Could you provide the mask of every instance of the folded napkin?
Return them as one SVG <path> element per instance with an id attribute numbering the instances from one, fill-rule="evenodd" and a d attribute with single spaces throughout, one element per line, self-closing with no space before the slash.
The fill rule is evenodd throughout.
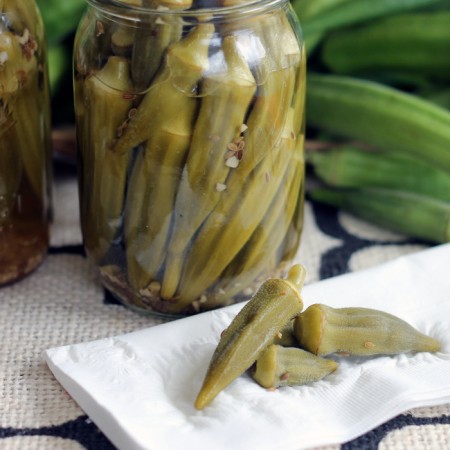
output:
<path id="1" fill-rule="evenodd" d="M 236 380 L 202 411 L 195 410 L 193 404 L 220 334 L 243 305 L 237 305 L 179 320 L 122 336 L 46 350 L 47 363 L 57 379 L 105 434 L 119 449 L 128 450 L 140 449 L 163 450 L 276 449 L 295 450 L 322 445 L 345 442 L 366 432 L 385 421 L 413 407 L 436 405 L 450 402 L 450 245 L 443 245 L 395 260 L 372 269 L 341 276 L 307 286 L 302 290 L 306 307 L 313 303 L 324 303 L 334 307 L 360 306 L 380 309 L 399 316 L 421 331 L 439 340 L 442 344 L 441 352 L 370 358 L 341 358 L 339 370 L 319 382 L 301 387 L 286 387 L 273 392 L 261 388 L 245 374 Z"/>

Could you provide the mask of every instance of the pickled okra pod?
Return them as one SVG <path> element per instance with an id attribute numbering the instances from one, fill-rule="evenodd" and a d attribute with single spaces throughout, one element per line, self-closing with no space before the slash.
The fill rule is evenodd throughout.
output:
<path id="1" fill-rule="evenodd" d="M 140 290 L 147 288 L 150 283 L 157 278 L 158 273 L 163 264 L 169 236 L 173 212 L 173 206 L 181 174 L 181 168 L 186 158 L 192 135 L 193 123 L 197 107 L 196 101 L 180 104 L 177 121 L 168 123 L 158 129 L 146 143 L 145 151 L 139 154 L 134 164 L 129 184 L 129 193 L 126 204 L 125 217 L 127 250 L 128 278 L 133 288 Z"/>
<path id="2" fill-rule="evenodd" d="M 291 226 L 298 203 L 300 202 L 301 185 L 304 181 L 304 164 L 300 154 L 293 156 L 293 163 L 286 173 L 285 182 L 280 184 L 279 190 L 265 216 L 249 240 L 227 269 L 224 279 L 229 281 L 220 284 L 220 291 L 219 298 L 231 298 L 251 284 L 264 272 L 269 272 L 272 267 L 278 266 L 280 257 L 278 250 L 285 238 L 289 228 Z"/>
<path id="3" fill-rule="evenodd" d="M 267 346 L 271 344 L 275 336 L 284 325 L 300 313 L 303 307 L 303 302 L 300 296 L 300 291 L 304 283 L 306 272 L 302 266 L 297 265 L 292 267 L 286 279 L 273 279 L 266 281 L 255 295 L 242 309 L 223 333 L 209 365 L 203 384 L 195 402 L 195 408 L 202 409 L 208 405 L 217 395 L 235 379 L 247 370 L 257 359 Z"/>
<path id="4" fill-rule="evenodd" d="M 84 116 L 83 131 L 82 139 L 87 139 L 82 149 L 81 160 L 84 168 L 85 186 L 83 204 L 86 209 L 83 214 L 83 227 L 84 237 L 87 249 L 98 263 L 105 257 L 120 228 L 126 187 L 127 171 L 130 154 L 115 154 L 111 148 L 111 143 L 129 119 L 129 115 L 132 105 L 132 100 L 122 93 L 131 91 L 131 81 L 129 77 L 129 64 L 126 59 L 111 55 L 102 70 L 90 76 L 84 81 L 83 94 L 88 101 L 89 116 Z"/>
<path id="5" fill-rule="evenodd" d="M 46 180 L 44 176 L 46 155 L 38 143 L 42 141 L 42 128 L 38 118 L 41 116 L 43 97 L 41 93 L 42 89 L 40 85 L 45 75 L 37 60 L 40 51 L 35 36 L 30 31 L 28 21 L 28 15 L 17 17 L 16 3 L 11 4 L 9 9 L 9 2 L 4 2 L 3 7 L 3 13 L 8 14 L 11 26 L 17 28 L 16 32 L 4 30 L 0 35 L 0 50 L 2 57 L 0 76 L 0 100 L 1 104 L 0 119 L 0 125 L 3 130 L 7 130 L 7 138 L 4 142 L 5 153 L 12 152 L 7 147 L 19 153 L 20 157 L 14 156 L 20 159 L 29 182 L 37 198 L 41 200 L 46 188 Z M 14 176 L 13 172 L 5 173 L 5 180 Z M 18 36 L 17 31 L 23 34 Z M 34 25 L 33 20 L 30 26 Z M 19 182 L 20 178 L 15 179 Z"/>
<path id="6" fill-rule="evenodd" d="M 214 25 L 202 24 L 193 29 L 187 37 L 171 45 L 167 52 L 165 63 L 161 69 L 114 149 L 119 154 L 123 151 L 128 154 L 135 146 L 147 140 L 145 155 L 140 156 L 132 171 L 125 215 L 125 238 L 128 266 L 128 277 L 134 288 L 143 289 L 149 284 L 164 262 L 164 251 L 172 217 L 172 212 L 179 180 L 179 174 L 186 158 L 190 143 L 197 105 L 196 98 L 184 94 L 195 89 L 202 75 L 208 68 L 208 48 L 214 29 Z M 182 75 L 182 90 L 175 86 L 171 74 Z M 151 255 L 146 245 L 153 245 Z M 164 173 L 160 172 L 161 166 Z"/>
<path id="7" fill-rule="evenodd" d="M 306 384 L 318 381 L 336 370 L 339 365 L 334 361 L 319 357 L 311 353 L 298 348 L 288 348 L 278 345 L 273 344 L 267 348 L 261 356 L 256 361 L 255 367 L 251 372 L 252 378 L 260 385 L 265 388 L 271 389 L 286 386 L 293 386 Z"/>
<path id="8" fill-rule="evenodd" d="M 256 83 L 246 62 L 239 52 L 236 40 L 232 35 L 223 39 L 222 48 L 227 68 L 226 73 L 205 77 L 202 83 L 202 90 L 206 93 L 202 99 L 199 114 L 194 130 L 191 145 L 174 207 L 176 212 L 167 258 L 162 289 L 162 297 L 169 298 L 174 296 L 180 279 L 184 253 L 191 239 L 202 223 L 214 209 L 224 194 L 227 178 L 232 166 L 228 163 L 233 159 L 237 161 L 245 149 L 241 129 L 251 101 L 256 91 Z"/>
<path id="9" fill-rule="evenodd" d="M 208 49 L 214 30 L 214 25 L 205 23 L 197 26 L 183 39 L 171 45 L 167 51 L 164 65 L 155 78 L 150 88 L 146 93 L 135 114 L 128 124 L 121 137 L 113 145 L 113 150 L 118 154 L 130 152 L 137 146 L 148 140 L 154 131 L 168 122 L 177 120 L 177 114 L 181 103 L 191 102 L 195 100 L 190 94 L 197 89 L 199 81 L 204 73 L 208 68 Z"/>
<path id="10" fill-rule="evenodd" d="M 382 311 L 366 308 L 340 308 L 336 309 L 322 304 L 314 304 L 309 307 L 294 320 L 294 333 L 301 347 L 317 355 L 326 355 L 334 353 L 341 353 L 351 355 L 367 356 L 378 355 L 392 355 L 409 352 L 436 352 L 440 350 L 440 343 L 436 340 L 419 332 L 405 321 L 395 316 Z"/>
<path id="11" fill-rule="evenodd" d="M 290 260 L 293 256 L 282 255 L 277 257 L 269 258 L 268 253 L 274 255 L 279 253 L 279 248 L 287 238 L 286 234 L 295 234 L 294 245 L 289 246 L 297 249 L 299 230 L 291 231 L 297 222 L 302 222 L 302 213 L 304 190 L 304 158 L 303 154 L 304 136 L 304 103 L 306 87 L 306 61 L 305 46 L 301 50 L 301 57 L 300 64 L 297 70 L 295 91 L 297 94 L 294 98 L 289 113 L 292 117 L 293 130 L 298 139 L 292 157 L 295 164 L 289 168 L 286 178 L 286 186 L 290 186 L 291 191 L 287 192 L 284 183 L 280 184 L 280 191 L 274 199 L 263 220 L 248 242 L 228 268 L 225 274 L 225 280 L 230 279 L 231 281 L 220 283 L 220 292 L 218 299 L 231 298 L 244 288 L 252 283 L 270 262 L 275 266 L 278 262 L 273 263 L 273 258 L 280 258 L 284 260 Z"/>
<path id="12" fill-rule="evenodd" d="M 140 26 L 134 33 L 134 42 L 131 60 L 131 70 L 134 87 L 138 91 L 142 91 L 148 88 L 151 81 L 157 72 L 163 60 L 164 54 L 171 44 L 180 40 L 182 35 L 183 25 L 181 18 L 171 16 L 170 13 L 165 15 L 164 11 L 175 9 L 188 9 L 192 4 L 192 0 L 139 0 L 139 4 L 145 7 L 150 7 L 158 11 L 160 11 L 161 15 L 147 14 L 143 13 L 141 19 Z"/>
<path id="13" fill-rule="evenodd" d="M 214 213 L 210 215 L 192 244 L 190 251 L 185 260 L 185 267 L 179 288 L 180 299 L 179 305 L 184 306 L 193 301 L 217 280 L 222 272 L 245 245 L 262 220 L 278 190 L 283 180 L 294 150 L 296 146 L 296 140 L 292 120 L 293 115 L 289 114 L 285 124 L 281 141 L 278 148 L 271 149 L 262 162 L 250 176 L 244 185 L 230 191 L 218 204 Z M 240 209 L 250 212 L 243 228 L 241 216 L 234 212 Z M 265 202 L 259 201 L 263 194 Z"/>

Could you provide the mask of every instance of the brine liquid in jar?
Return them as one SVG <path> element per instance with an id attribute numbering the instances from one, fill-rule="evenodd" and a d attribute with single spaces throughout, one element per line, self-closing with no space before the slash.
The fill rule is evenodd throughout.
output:
<path id="1" fill-rule="evenodd" d="M 173 316 L 201 312 L 247 299 L 267 277 L 281 275 L 297 250 L 301 233 L 304 190 L 304 110 L 306 59 L 299 24 L 288 2 L 284 0 L 203 2 L 156 1 L 153 9 L 128 1 L 117 2 L 93 0 L 78 30 L 75 48 L 75 90 L 78 143 L 80 204 L 83 236 L 87 253 L 99 268 L 103 284 L 122 302 L 136 310 Z"/>

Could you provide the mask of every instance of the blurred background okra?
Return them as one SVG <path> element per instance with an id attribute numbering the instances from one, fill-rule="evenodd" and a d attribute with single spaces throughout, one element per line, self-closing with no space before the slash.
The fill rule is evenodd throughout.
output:
<path id="1" fill-rule="evenodd" d="M 435 243 L 450 242 L 450 0 L 369 1 L 361 0 L 292 0 L 303 26 L 308 53 L 307 125 L 308 137 L 316 141 L 307 144 L 307 158 L 311 183 L 309 189 L 310 198 L 348 211 L 370 222 L 419 239 Z"/>

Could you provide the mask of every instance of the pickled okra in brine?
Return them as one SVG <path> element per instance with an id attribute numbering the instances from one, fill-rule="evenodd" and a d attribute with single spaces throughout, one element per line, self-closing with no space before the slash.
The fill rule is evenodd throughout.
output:
<path id="1" fill-rule="evenodd" d="M 190 314 L 247 299 L 267 277 L 282 274 L 299 240 L 304 180 L 303 136 L 306 56 L 297 23 L 290 9 L 262 7 L 254 12 L 246 1 L 219 0 L 205 13 L 200 3 L 187 0 L 129 0 L 121 7 L 107 0 L 94 0 L 96 8 L 91 7 L 80 25 L 75 48 L 75 91 L 80 163 L 80 200 L 84 241 L 88 253 L 99 267 L 104 284 L 123 302 L 138 309 L 170 314 Z M 120 19 L 111 17 L 121 9 Z"/>
<path id="2" fill-rule="evenodd" d="M 44 259 L 48 246 L 48 234 L 50 198 L 50 102 L 46 61 L 46 52 L 42 22 L 34 0 L 26 0 L 19 2 L 12 0 L 2 0 L 0 4 L 0 212 L 0 285 L 14 281 L 29 273 Z"/>

